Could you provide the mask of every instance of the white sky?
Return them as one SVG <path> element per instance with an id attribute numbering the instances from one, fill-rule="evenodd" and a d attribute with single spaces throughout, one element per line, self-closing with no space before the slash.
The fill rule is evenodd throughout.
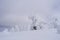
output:
<path id="1" fill-rule="evenodd" d="M 15 14 L 19 13 L 19 14 L 24 15 L 26 14 L 27 15 L 27 14 L 30 14 L 31 15 L 31 14 L 36 14 L 36 13 L 42 14 L 43 13 L 43 14 L 47 14 L 49 10 L 48 6 L 49 7 L 49 0 L 3 0 L 1 4 L 3 5 L 1 7 L 4 7 L 2 9 L 4 9 L 2 10 L 4 13 L 14 13 Z M 4 10 L 4 11 L 3 10 Z"/>
<path id="2" fill-rule="evenodd" d="M 22 16 L 22 19 L 25 15 L 26 16 L 38 15 L 45 18 L 45 16 L 49 15 L 49 0 L 0 0 L 1 4 L 0 2 L 1 7 L 0 5 L 1 10 L 0 8 L 1 12 L 0 13 L 2 16 L 4 20 L 5 18 L 3 17 L 7 16 L 8 17 L 7 15 L 12 14 L 13 16 L 12 17 L 15 15 L 18 15 Z M 16 16 L 16 17 L 17 17 L 18 16 Z M 13 15 L 13 14 L 14 14 L 14 15 Z"/>

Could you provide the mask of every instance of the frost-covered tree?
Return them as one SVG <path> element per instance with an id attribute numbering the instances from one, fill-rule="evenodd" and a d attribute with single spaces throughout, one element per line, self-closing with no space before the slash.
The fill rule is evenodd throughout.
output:
<path id="1" fill-rule="evenodd" d="M 29 18 L 32 20 L 31 28 L 30 26 L 31 30 L 40 30 L 44 28 L 44 25 L 47 24 L 44 21 L 42 21 L 38 18 L 36 16 L 33 16 Z M 40 20 L 40 21 L 39 21 Z"/>
<path id="2" fill-rule="evenodd" d="M 53 23 L 50 23 L 52 27 L 53 28 L 57 30 L 57 33 L 60 33 L 60 24 L 58 18 L 53 18 L 55 19 L 51 22 Z"/>
<path id="3" fill-rule="evenodd" d="M 33 21 L 32 22 L 30 29 L 33 30 L 37 30 L 36 22 L 37 22 L 36 16 L 33 16 L 29 18 Z"/>
<path id="4" fill-rule="evenodd" d="M 47 27 L 43 27 L 48 23 L 46 23 L 43 21 L 39 22 L 39 25 L 38 25 L 40 29 L 45 29 Z"/>
<path id="5" fill-rule="evenodd" d="M 60 22 L 58 25 L 58 21 L 59 22 L 57 18 L 55 19 L 54 28 L 58 29 L 57 30 L 57 33 L 60 34 Z"/>
<path id="6" fill-rule="evenodd" d="M 55 28 L 59 27 L 58 26 L 57 22 L 58 20 L 56 17 L 53 22 L 53 27 Z"/>

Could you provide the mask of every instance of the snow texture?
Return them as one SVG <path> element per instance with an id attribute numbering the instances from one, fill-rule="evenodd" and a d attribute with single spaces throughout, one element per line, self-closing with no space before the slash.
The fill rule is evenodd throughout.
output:
<path id="1" fill-rule="evenodd" d="M 29 31 L 25 32 L 27 31 L 21 32 L 4 32 L 0 33 L 0 40 L 60 40 L 60 34 L 56 34 L 56 30 L 52 29 L 53 30 L 41 30 L 33 31 Z"/>

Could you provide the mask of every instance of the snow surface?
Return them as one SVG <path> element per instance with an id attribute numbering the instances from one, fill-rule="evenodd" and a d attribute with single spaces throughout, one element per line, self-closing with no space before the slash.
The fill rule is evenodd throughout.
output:
<path id="1" fill-rule="evenodd" d="M 52 29 L 50 30 L 46 29 L 48 30 L 42 30 L 30 31 L 17 32 L 1 32 L 0 35 L 0 40 L 60 40 L 60 34 L 58 34 L 57 35 L 56 30 Z M 52 30 L 53 30 L 53 31 L 52 32 Z"/>

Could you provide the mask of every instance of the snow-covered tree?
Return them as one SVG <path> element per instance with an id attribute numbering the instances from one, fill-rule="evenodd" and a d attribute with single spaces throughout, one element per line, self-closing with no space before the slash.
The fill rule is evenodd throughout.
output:
<path id="1" fill-rule="evenodd" d="M 54 18 L 54 21 L 53 19 L 51 24 L 50 22 L 52 28 L 53 28 L 57 30 L 57 33 L 60 33 L 60 24 L 58 18 Z"/>
<path id="2" fill-rule="evenodd" d="M 33 16 L 29 18 L 32 20 L 31 28 L 30 26 L 31 30 L 40 30 L 44 28 L 44 25 L 47 24 L 44 21 L 42 21 L 38 18 L 36 16 Z M 39 21 L 40 20 L 40 21 Z"/>
<path id="3" fill-rule="evenodd" d="M 33 30 L 37 30 L 36 22 L 37 22 L 36 16 L 33 16 L 29 18 L 33 21 L 32 22 L 30 29 Z"/>

